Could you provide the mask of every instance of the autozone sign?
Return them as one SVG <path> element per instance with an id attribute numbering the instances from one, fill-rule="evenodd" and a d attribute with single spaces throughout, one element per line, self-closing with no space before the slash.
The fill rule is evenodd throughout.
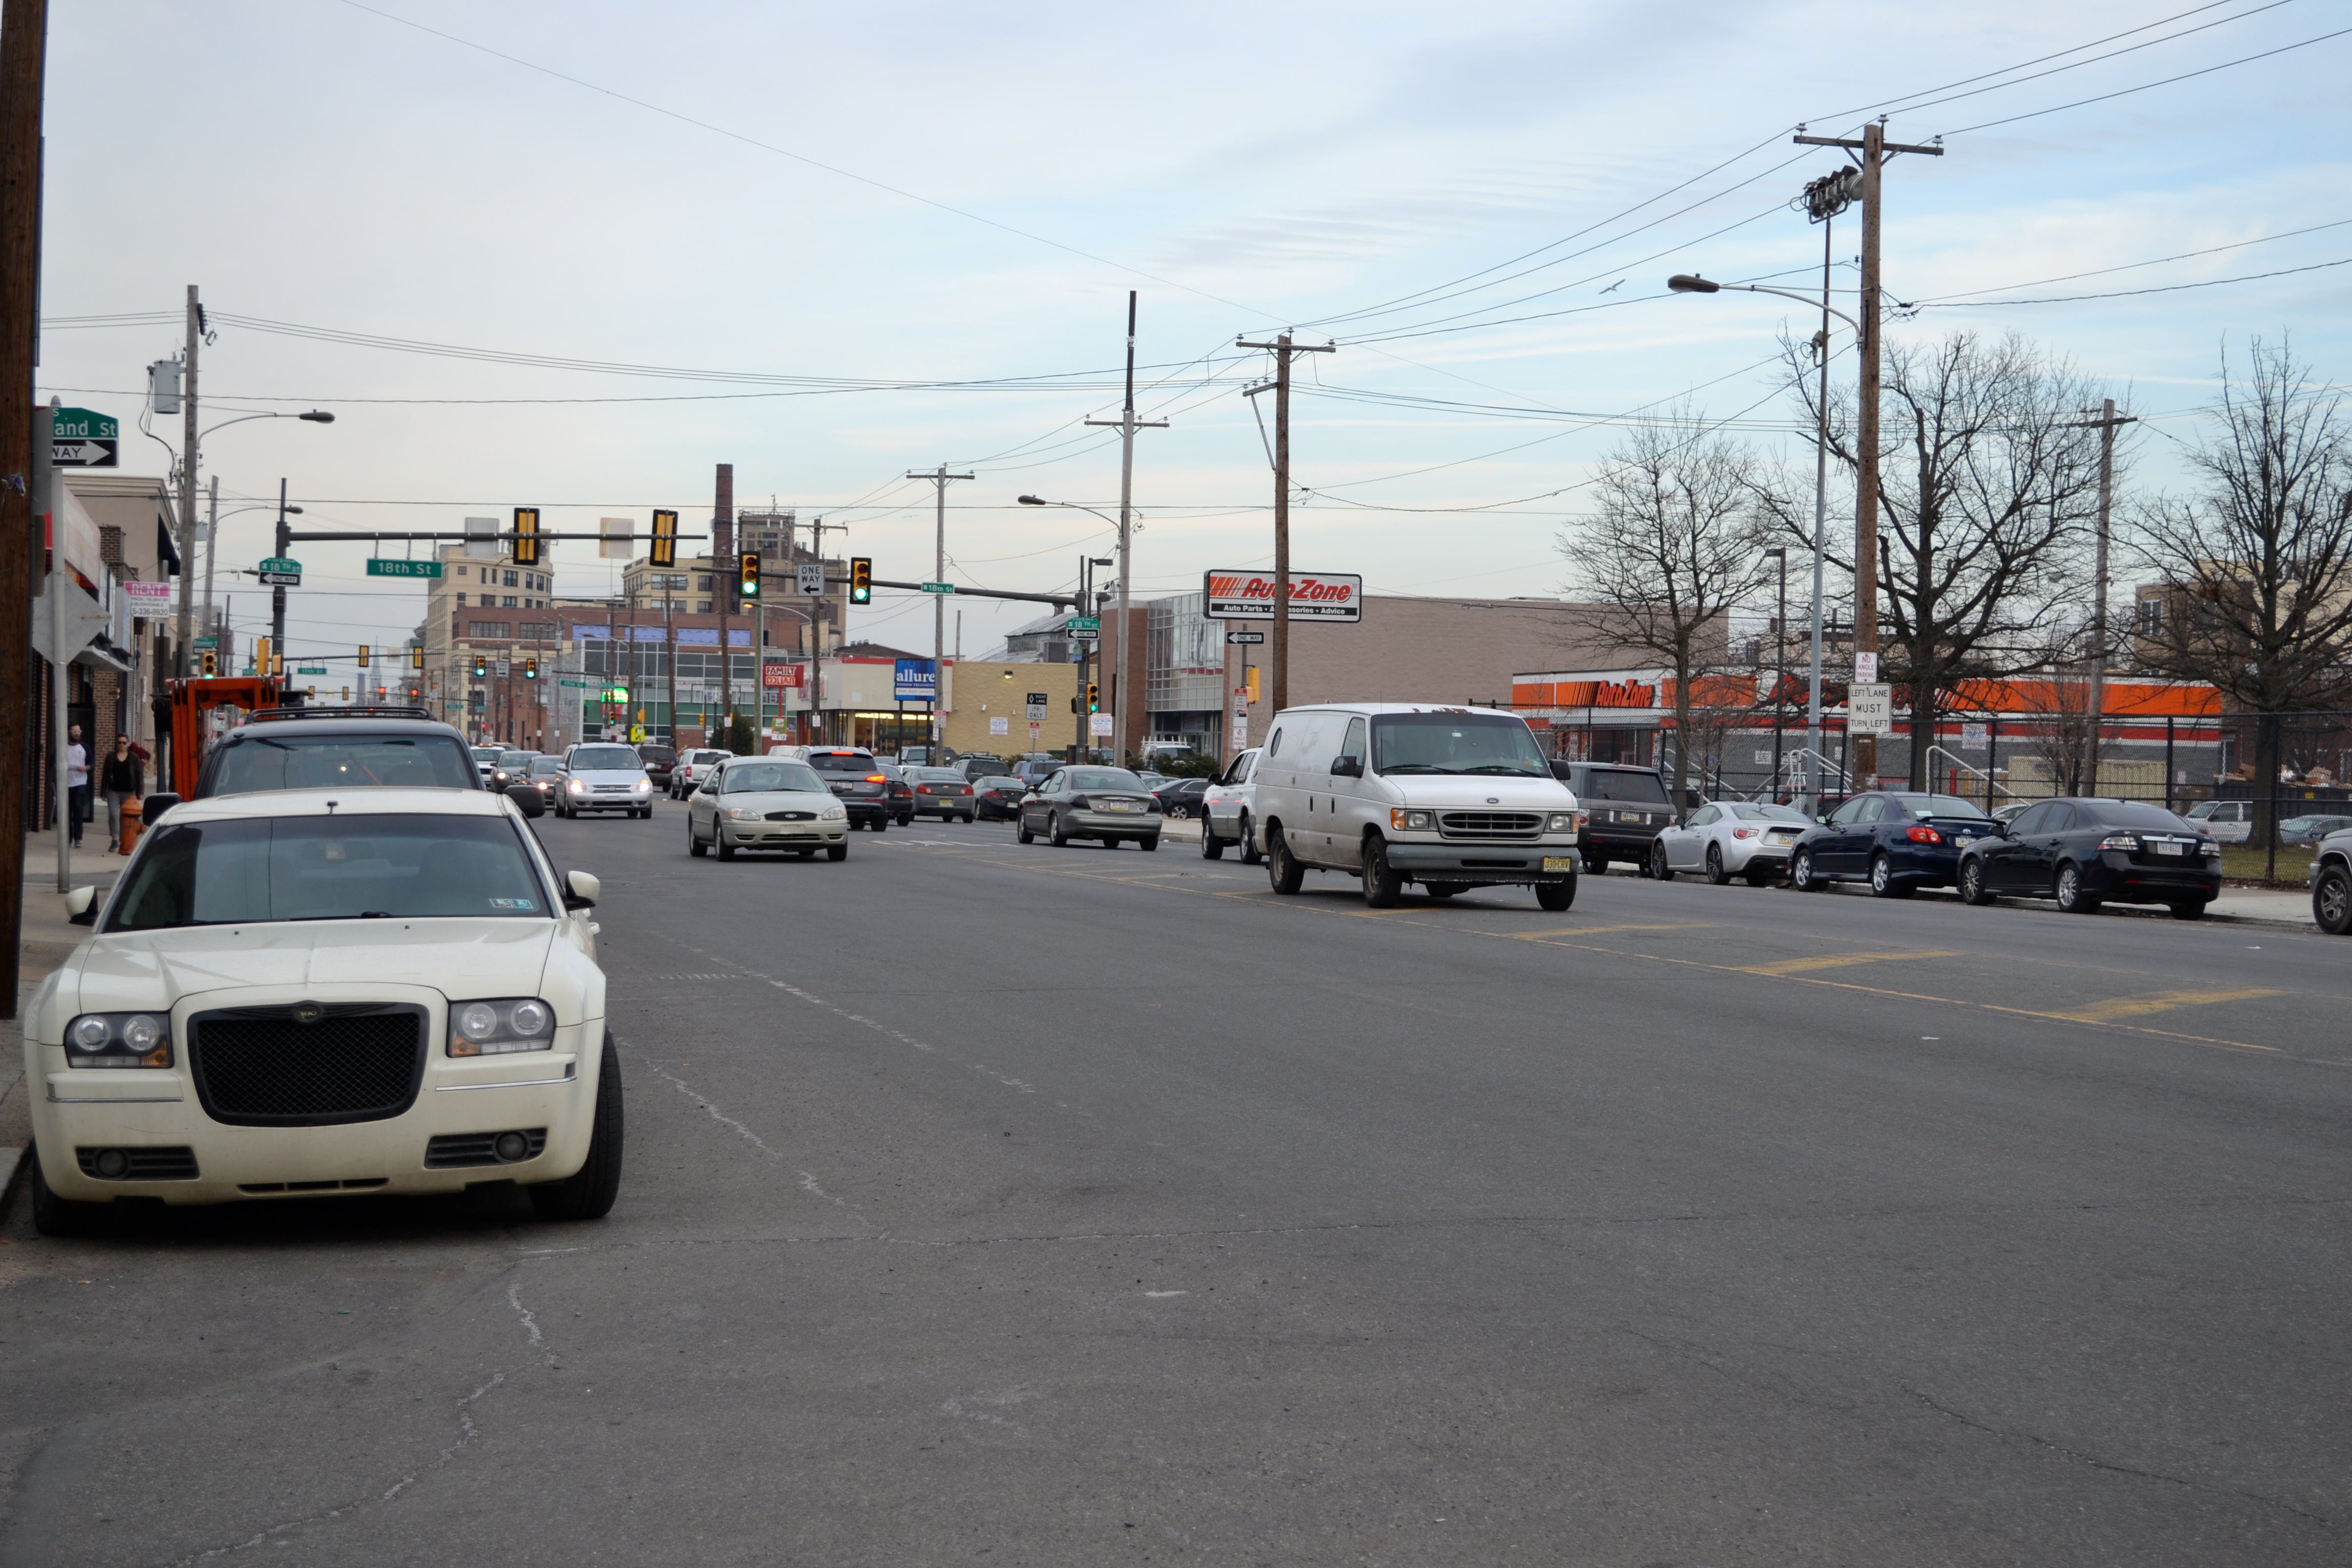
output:
<path id="1" fill-rule="evenodd" d="M 1289 616 L 1294 619 L 1355 623 L 1361 619 L 1363 594 L 1361 576 L 1295 571 L 1288 574 Z M 1271 620 L 1274 615 L 1276 584 L 1272 572 L 1212 570 L 1204 574 L 1205 617 L 1219 620 Z"/>

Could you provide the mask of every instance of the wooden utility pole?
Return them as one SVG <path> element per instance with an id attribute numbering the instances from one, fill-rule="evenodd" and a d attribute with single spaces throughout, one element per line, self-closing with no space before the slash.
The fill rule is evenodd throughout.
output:
<path id="1" fill-rule="evenodd" d="M 1087 420 L 1087 425 L 1116 426 L 1121 429 L 1121 488 L 1118 532 L 1119 658 L 1114 705 L 1118 732 L 1112 765 L 1123 764 L 1130 726 L 1132 683 L 1130 672 L 1132 644 L 1130 626 L 1131 552 L 1130 548 L 1134 431 L 1141 427 L 1166 428 L 1167 421 L 1138 422 L 1134 413 L 1134 374 L 1138 294 L 1129 290 L 1126 345 L 1125 393 L 1121 420 Z M 1082 736 L 1080 758 L 1084 757 L 1087 742 Z"/>
<path id="2" fill-rule="evenodd" d="M 197 474 L 199 466 L 197 409 L 197 361 L 205 321 L 196 284 L 189 284 L 186 300 L 186 374 L 183 405 L 184 421 L 178 549 L 181 582 L 176 626 L 175 674 L 184 679 L 191 674 L 189 647 L 191 636 L 193 540 L 194 536 Z"/>
<path id="3" fill-rule="evenodd" d="M 2082 784 L 2083 794 L 2098 795 L 2097 781 L 2105 707 L 2105 676 L 2111 654 L 2108 610 L 2110 589 L 2111 507 L 2115 438 L 2118 426 L 2136 422 L 2136 416 L 2117 416 L 2113 398 L 2106 398 L 2098 417 L 2079 422 L 2078 427 L 2097 427 L 2101 433 L 2095 568 L 2095 597 L 2092 611 L 2092 642 L 2088 707 L 2089 723 L 2085 749 L 2086 770 Z M 2168 772 L 2168 795 L 2171 786 Z"/>
<path id="4" fill-rule="evenodd" d="M 1276 353 L 1276 421 L 1274 457 L 1275 479 L 1275 556 L 1276 596 L 1268 658 L 1271 708 L 1277 715 L 1288 705 L 1287 674 L 1289 652 L 1289 400 L 1292 358 L 1297 353 L 1334 353 L 1337 345 L 1295 345 L 1290 333 L 1283 332 L 1271 344 L 1236 340 L 1237 346 L 1267 350 Z"/>
<path id="5" fill-rule="evenodd" d="M 719 618 L 718 630 L 721 694 L 721 723 L 730 740 L 713 743 L 731 749 L 732 721 L 731 674 L 731 647 L 729 625 L 730 610 L 740 584 L 735 575 L 739 563 L 735 558 L 734 542 L 731 463 L 716 466 L 714 510 L 712 529 L 714 598 Z"/>
<path id="6" fill-rule="evenodd" d="M 0 6 L 0 844 L 23 845 L 24 805 L 35 784 L 27 775 L 31 679 L 30 616 L 33 584 L 35 442 L 50 440 L 51 430 L 36 426 L 47 412 L 35 404 L 42 184 L 42 136 L 47 0 L 6 0 Z M 5 952 L 0 955 L 0 1009 L 16 1017 L 23 891 L 22 877 L 0 878 L 0 931 L 5 931 Z"/>
<path id="7" fill-rule="evenodd" d="M 1855 557 L 1854 652 L 1875 659 L 1880 651 L 1876 602 L 1879 553 L 1878 542 L 1881 334 L 1880 268 L 1883 169 L 1887 154 L 1906 153 L 1943 156 L 1941 144 L 1912 145 L 1885 142 L 1884 117 L 1866 125 L 1861 140 L 1797 134 L 1792 141 L 1802 144 L 1830 146 L 1858 153 L 1864 205 L 1858 342 L 1859 371 L 1856 446 L 1858 472 Z M 1878 767 L 1876 735 L 1853 735 L 1848 788 L 1875 788 Z"/>

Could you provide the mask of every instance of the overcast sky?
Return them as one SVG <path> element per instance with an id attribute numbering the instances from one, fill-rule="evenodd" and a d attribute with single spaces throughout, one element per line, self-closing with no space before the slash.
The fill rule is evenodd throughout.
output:
<path id="1" fill-rule="evenodd" d="M 1890 100 L 1895 140 L 1948 135 L 1947 157 L 1898 159 L 1887 173 L 1885 286 L 1898 300 L 2012 300 L 2163 289 L 2074 302 L 1924 309 L 1892 333 L 2025 331 L 2151 416 L 2129 482 L 2168 484 L 2228 344 L 2287 333 L 2325 380 L 2351 377 L 2352 209 L 2345 79 L 2352 8 L 2323 0 L 2127 3 L 1534 5 L 840 5 L 314 0 L 51 0 L 42 393 L 133 421 L 147 363 L 173 353 L 186 284 L 200 285 L 218 334 L 202 358 L 206 425 L 255 410 L 333 409 L 332 426 L 259 420 L 217 433 L 204 458 L 241 507 L 289 482 L 311 527 L 459 528 L 462 517 L 539 503 L 554 529 L 675 504 L 701 532 L 717 461 L 734 463 L 739 504 L 776 501 L 836 523 L 887 579 L 931 575 L 930 488 L 900 476 L 943 461 L 979 477 L 950 488 L 950 578 L 975 587 L 1056 588 L 1110 538 L 1091 516 L 1017 508 L 1019 492 L 1116 510 L 1116 440 L 1081 422 L 1116 415 L 1127 289 L 1140 289 L 1139 405 L 1172 427 L 1137 437 L 1138 592 L 1196 589 L 1204 568 L 1270 562 L 1271 474 L 1244 388 L 1265 367 L 1233 342 L 1291 327 L 1339 351 L 1305 359 L 1295 422 L 1295 565 L 1363 574 L 1373 592 L 1550 595 L 1570 589 L 1553 542 L 1622 425 L 1559 419 L 1688 401 L 1811 466 L 1770 371 L 1776 331 L 1803 308 L 1757 296 L 1664 297 L 1669 271 L 1805 286 L 1818 275 L 1822 232 L 1783 204 L 1836 156 L 1789 144 L 1795 123 L 1847 134 Z M 421 613 L 421 589 L 371 590 L 362 544 L 310 544 L 289 632 L 294 652 L 404 637 Z M 881 594 L 860 632 L 928 652 L 929 605 Z M 272 331 L 234 319 L 605 366 L 525 364 Z M 555 554 L 560 592 L 604 593 L 612 569 L 578 544 Z M 963 648 L 976 657 L 1025 613 L 963 600 Z M 223 524 L 223 572 L 268 553 L 266 512 Z M 124 472 L 162 472 L 163 448 L 130 436 Z M 2208 74 L 2051 113 L 2040 111 L 2200 70 Z M 60 318 L 146 313 L 155 320 L 68 329 Z M 247 578 L 237 610 L 250 630 L 265 600 Z"/>

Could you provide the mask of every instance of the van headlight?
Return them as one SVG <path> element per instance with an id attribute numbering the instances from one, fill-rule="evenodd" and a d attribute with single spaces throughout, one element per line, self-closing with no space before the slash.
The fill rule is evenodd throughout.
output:
<path id="1" fill-rule="evenodd" d="M 173 1064 L 168 1016 L 152 1013 L 107 1013 L 79 1016 L 69 1022 L 64 1035 L 69 1068 L 167 1068 Z"/>
<path id="2" fill-rule="evenodd" d="M 1433 814 L 1425 810 L 1412 810 L 1400 807 L 1391 809 L 1391 829 L 1402 831 L 1430 831 L 1433 826 Z"/>
<path id="3" fill-rule="evenodd" d="M 1579 812 L 1560 812 L 1549 815 L 1547 831 L 1550 833 L 1573 833 L 1577 831 Z"/>
<path id="4" fill-rule="evenodd" d="M 553 1047 L 554 1012 L 547 1003 L 534 997 L 453 1002 L 450 1005 L 448 1055 L 457 1058 L 550 1049 Z"/>

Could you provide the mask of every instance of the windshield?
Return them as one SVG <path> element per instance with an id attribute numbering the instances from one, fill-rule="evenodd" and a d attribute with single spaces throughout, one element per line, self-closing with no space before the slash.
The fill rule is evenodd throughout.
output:
<path id="1" fill-rule="evenodd" d="M 1551 773 L 1525 722 L 1515 718 L 1447 714 L 1375 715 L 1371 728 L 1372 769 L 1382 773 L 1484 773 L 1549 778 Z"/>
<path id="2" fill-rule="evenodd" d="M 472 755 L 478 763 L 495 764 L 500 752 L 499 747 L 477 747 L 472 749 Z"/>
<path id="3" fill-rule="evenodd" d="M 552 776 L 560 773 L 562 766 L 560 759 L 543 756 L 532 759 L 530 769 L 530 776 L 536 778 Z"/>
<path id="4" fill-rule="evenodd" d="M 642 760 L 628 747 L 618 745 L 581 746 L 570 752 L 567 766 L 575 773 L 602 771 L 630 772 L 642 771 Z"/>
<path id="5" fill-rule="evenodd" d="M 531 753 L 520 751 L 510 751 L 500 753 L 495 766 L 510 771 L 520 770 L 527 766 L 531 758 Z"/>
<path id="6" fill-rule="evenodd" d="M 761 762 L 736 764 L 720 771 L 721 793 L 788 792 L 827 794 L 826 786 L 808 766 L 791 762 Z"/>
<path id="7" fill-rule="evenodd" d="M 1813 819 L 1792 807 L 1773 804 L 1742 804 L 1728 806 L 1730 813 L 1739 820 L 1781 822 L 1810 825 Z"/>
<path id="8" fill-rule="evenodd" d="M 1069 787 L 1079 791 L 1144 791 L 1144 785 L 1137 774 L 1125 769 L 1082 768 L 1071 770 Z"/>
<path id="9" fill-rule="evenodd" d="M 308 788 L 380 787 L 428 787 L 479 789 L 482 779 L 462 745 L 453 737 L 392 737 L 362 735 L 270 736 L 248 735 L 226 743 L 218 753 L 210 795 Z"/>
<path id="10" fill-rule="evenodd" d="M 1595 768 L 1588 773 L 1583 793 L 1585 798 L 1664 805 L 1669 801 L 1665 787 L 1656 774 L 1644 771 L 1627 770 L 1621 771 Z"/>
<path id="11" fill-rule="evenodd" d="M 637 748 L 639 755 L 646 761 L 659 763 L 669 763 L 675 761 L 675 753 L 667 747 L 648 744 Z"/>
<path id="12" fill-rule="evenodd" d="M 1902 809 L 1916 818 L 1940 817 L 1958 817 L 1968 819 L 1983 819 L 1986 814 L 1974 804 L 1960 797 L 1938 795 L 1906 795 L 1891 796 Z"/>
<path id="13" fill-rule="evenodd" d="M 860 753 L 821 752 L 812 752 L 806 759 L 807 765 L 821 772 L 851 773 L 866 775 L 874 771 L 875 764 L 871 755 Z"/>
<path id="14" fill-rule="evenodd" d="M 132 867 L 106 929 L 116 931 L 217 924 L 376 918 L 543 917 L 552 912 L 515 828 L 497 818 L 415 814 L 384 814 L 238 819 L 159 827 Z"/>
<path id="15" fill-rule="evenodd" d="M 2158 806 L 2138 802 L 2108 801 L 2084 805 L 2084 810 L 2103 826 L 2178 832 L 2195 831 L 2174 814 Z M 2312 822 L 2330 822 L 2339 819 L 2328 817 L 2309 818 Z"/>

